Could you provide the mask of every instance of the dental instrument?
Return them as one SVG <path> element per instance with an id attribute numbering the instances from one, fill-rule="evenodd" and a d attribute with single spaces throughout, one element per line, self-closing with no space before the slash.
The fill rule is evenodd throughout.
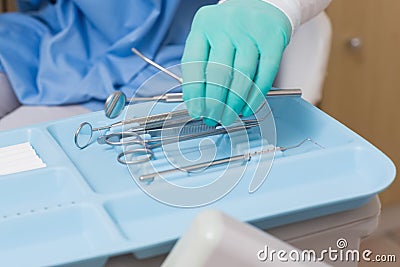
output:
<path id="1" fill-rule="evenodd" d="M 178 102 L 182 102 L 182 93 L 168 93 L 163 95 L 159 95 L 150 97 L 139 97 L 127 98 L 125 94 L 121 91 L 117 91 L 111 94 L 110 94 L 105 103 L 104 108 L 105 113 L 106 117 L 111 119 L 117 117 L 123 110 L 126 104 L 132 102 L 156 101 L 164 102 L 169 103 Z"/>
<path id="2" fill-rule="evenodd" d="M 155 177 L 177 172 L 183 170 L 187 172 L 210 167 L 215 166 L 242 161 L 250 161 L 252 157 L 258 156 L 264 154 L 279 151 L 284 151 L 297 148 L 301 146 L 306 142 L 311 142 L 316 145 L 323 149 L 323 147 L 314 141 L 310 138 L 307 138 L 302 141 L 294 146 L 286 147 L 275 146 L 271 145 L 264 149 L 239 155 L 224 158 L 192 165 L 187 166 L 180 168 L 174 168 L 163 171 L 146 174 L 139 177 L 139 180 L 142 181 L 154 180 Z"/>
<path id="3" fill-rule="evenodd" d="M 136 124 L 134 128 L 130 128 L 129 131 L 139 132 L 151 129 L 156 129 L 158 128 L 176 126 L 184 124 L 190 121 L 201 121 L 201 118 L 197 119 L 192 119 L 189 115 L 186 109 L 177 110 L 170 112 L 135 118 L 128 119 L 119 121 L 111 124 L 99 127 L 94 128 L 89 122 L 85 122 L 81 123 L 75 133 L 74 138 L 74 142 L 77 147 L 81 149 L 86 148 L 92 141 L 94 131 L 95 132 L 99 132 L 105 130 L 109 130 L 113 128 L 131 124 Z M 268 116 L 269 116 L 270 112 L 260 119 L 262 120 Z M 250 120 L 242 120 L 247 122 Z"/>
<path id="4" fill-rule="evenodd" d="M 166 94 L 149 97 L 138 97 L 128 98 L 122 91 L 117 91 L 111 94 L 110 94 L 105 103 L 104 108 L 105 114 L 107 118 L 116 118 L 123 110 L 126 104 L 130 102 L 152 101 L 171 102 L 183 102 L 182 93 L 166 93 Z M 134 53 L 146 62 L 178 81 L 181 85 L 183 83 L 183 79 L 150 59 L 134 48 L 131 48 L 132 52 Z M 271 89 L 267 94 L 267 96 L 301 96 L 301 89 Z"/>
<path id="5" fill-rule="evenodd" d="M 107 144 L 112 146 L 116 146 L 127 145 L 131 143 L 124 138 L 146 134 L 152 137 L 170 136 L 174 136 L 179 137 L 179 136 L 189 134 L 201 132 L 205 132 L 215 130 L 216 126 L 208 126 L 204 124 L 201 120 L 195 120 L 187 122 L 179 123 L 175 125 L 163 125 L 163 127 L 159 127 L 151 129 L 137 129 L 137 128 L 120 132 L 114 132 L 99 136 L 96 141 L 100 144 Z"/>
<path id="6" fill-rule="evenodd" d="M 180 136 L 178 135 L 168 136 L 166 137 L 162 136 L 155 138 L 146 139 L 141 137 L 139 134 L 133 132 L 121 133 L 116 133 L 110 134 L 110 138 L 116 137 L 119 138 L 121 137 L 126 138 L 132 138 L 127 141 L 123 141 L 117 144 L 120 145 L 131 145 L 135 144 L 141 147 L 124 151 L 119 154 L 117 158 L 118 162 L 122 164 L 128 165 L 133 164 L 137 164 L 149 161 L 154 158 L 154 154 L 153 149 L 169 144 L 190 140 L 204 137 L 208 137 L 222 134 L 231 133 L 243 130 L 246 130 L 259 125 L 255 119 L 249 122 L 242 125 L 235 125 L 233 126 L 216 128 L 211 126 L 213 129 L 206 131 L 201 131 L 204 129 L 196 127 L 186 132 L 189 132 Z M 132 156 L 132 160 L 124 160 L 128 155 Z M 111 143 L 114 145 L 117 143 Z"/>
<path id="7" fill-rule="evenodd" d="M 99 132 L 104 130 L 108 130 L 112 128 L 126 125 L 131 124 L 139 124 L 138 128 L 145 126 L 150 127 L 154 122 L 158 125 L 163 123 L 167 120 L 171 120 L 177 117 L 188 116 L 187 110 L 178 110 L 174 111 L 142 117 L 127 119 L 128 120 L 123 120 L 107 125 L 93 128 L 93 127 L 89 122 L 85 122 L 81 123 L 75 133 L 74 138 L 74 142 L 77 147 L 81 149 L 85 148 L 91 143 L 94 132 Z"/>
<path id="8" fill-rule="evenodd" d="M 161 71 L 165 73 L 175 79 L 180 83 L 182 84 L 183 83 L 183 79 L 170 71 L 167 69 L 161 66 L 147 57 L 145 56 L 135 48 L 131 48 L 131 51 L 149 64 L 155 67 Z"/>
<path id="9" fill-rule="evenodd" d="M 209 126 L 205 124 L 201 119 L 193 119 L 184 116 L 173 120 L 168 120 L 157 122 L 148 123 L 143 127 L 133 127 L 121 132 L 114 132 L 102 135 L 97 138 L 97 142 L 100 144 L 106 144 L 114 146 L 118 146 L 130 144 L 130 142 L 122 139 L 129 137 L 146 134 L 155 137 L 163 137 L 164 139 L 168 136 L 182 137 L 184 135 L 188 135 L 197 133 L 201 133 L 209 131 L 215 131 L 218 126 Z M 271 114 L 271 110 L 265 115 L 257 119 L 255 117 L 254 119 L 250 118 L 241 120 L 242 123 L 247 126 L 250 125 L 257 124 L 267 118 Z M 161 139 L 158 141 L 162 141 Z"/>

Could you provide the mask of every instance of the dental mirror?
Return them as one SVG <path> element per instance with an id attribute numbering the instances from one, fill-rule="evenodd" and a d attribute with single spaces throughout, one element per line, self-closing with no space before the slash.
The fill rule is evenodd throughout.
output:
<path id="1" fill-rule="evenodd" d="M 75 133 L 75 137 L 74 139 L 75 143 L 78 148 L 82 149 L 88 146 L 90 143 L 92 139 L 93 133 L 93 129 L 90 123 L 86 122 L 84 122 L 81 124 L 80 125 Z"/>
<path id="2" fill-rule="evenodd" d="M 107 99 L 105 103 L 104 109 L 106 117 L 112 119 L 117 117 L 123 110 L 127 101 L 127 97 L 124 93 L 120 91 L 115 91 L 117 92 L 112 93 Z"/>

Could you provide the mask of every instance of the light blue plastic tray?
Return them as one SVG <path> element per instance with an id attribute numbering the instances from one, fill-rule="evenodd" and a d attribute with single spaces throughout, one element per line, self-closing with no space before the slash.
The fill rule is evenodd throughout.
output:
<path id="1" fill-rule="evenodd" d="M 133 252 L 138 257 L 147 257 L 168 251 L 201 209 L 219 209 L 242 221 L 250 222 L 262 228 L 268 228 L 354 208 L 362 205 L 392 182 L 395 176 L 395 168 L 390 159 L 355 133 L 300 98 L 293 97 L 276 97 L 269 99 L 276 123 L 278 146 L 289 146 L 309 137 L 326 148 L 288 154 L 276 158 L 269 175 L 262 187 L 256 193 L 248 194 L 248 182 L 245 178 L 224 198 L 210 205 L 199 208 L 176 208 L 157 202 L 142 192 L 132 179 L 127 168 L 117 162 L 115 150 L 95 144 L 84 150 L 77 149 L 73 142 L 74 131 L 82 121 L 94 122 L 98 126 L 109 122 L 101 112 L 88 114 L 58 121 L 0 133 L 0 147 L 29 141 L 47 165 L 47 168 L 4 176 L 0 176 L 0 257 L 2 266 L 46 266 L 53 265 L 102 266 L 111 256 Z"/>

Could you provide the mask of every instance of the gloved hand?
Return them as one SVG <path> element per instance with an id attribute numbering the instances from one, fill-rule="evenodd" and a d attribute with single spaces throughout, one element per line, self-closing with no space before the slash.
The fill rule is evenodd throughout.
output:
<path id="1" fill-rule="evenodd" d="M 260 0 L 228 0 L 222 4 L 202 7 L 196 14 L 193 21 L 191 31 L 188 36 L 182 60 L 183 88 L 183 97 L 190 115 L 195 118 L 204 117 L 205 124 L 216 125 L 218 121 L 224 125 L 228 125 L 234 122 L 241 112 L 244 116 L 249 116 L 255 112 L 264 100 L 265 96 L 270 89 L 278 70 L 283 52 L 289 41 L 292 29 L 289 19 L 284 13 L 275 7 Z"/>

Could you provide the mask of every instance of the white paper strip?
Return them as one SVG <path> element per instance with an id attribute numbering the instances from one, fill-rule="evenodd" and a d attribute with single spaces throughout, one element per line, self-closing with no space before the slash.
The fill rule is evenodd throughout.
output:
<path id="1" fill-rule="evenodd" d="M 24 171 L 32 170 L 46 167 L 46 164 L 43 162 L 29 142 L 14 145 L 0 148 L 0 175 L 4 175 L 16 173 Z"/>

